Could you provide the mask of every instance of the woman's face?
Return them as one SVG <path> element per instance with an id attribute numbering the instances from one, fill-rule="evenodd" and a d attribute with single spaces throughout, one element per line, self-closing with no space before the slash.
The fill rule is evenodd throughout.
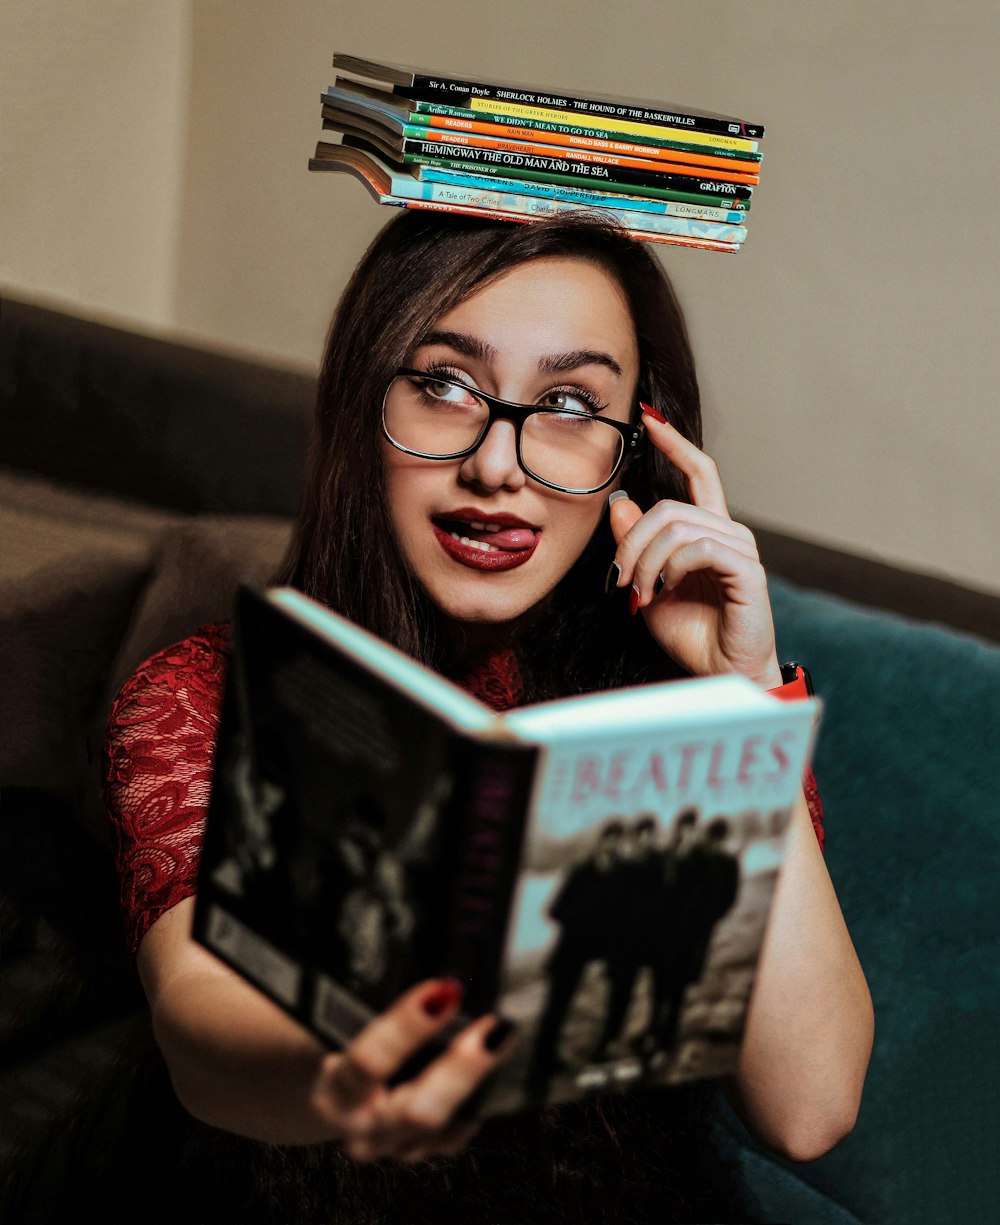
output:
<path id="1" fill-rule="evenodd" d="M 566 494 L 547 488 L 526 475 L 517 464 L 513 423 L 497 419 L 477 451 L 461 460 L 429 460 L 409 456 L 383 441 L 389 512 L 403 554 L 416 578 L 446 616 L 460 622 L 500 624 L 513 621 L 546 598 L 580 555 L 606 509 L 610 487 L 589 495 Z M 580 396 L 569 407 L 603 406 L 600 414 L 625 423 L 631 417 L 638 376 L 638 349 L 630 312 L 618 283 L 597 265 L 579 258 L 547 257 L 517 266 L 433 322 L 405 362 L 406 366 L 455 378 L 506 401 L 552 406 L 564 403 L 552 393 Z M 489 550 L 461 540 L 489 544 Z"/>

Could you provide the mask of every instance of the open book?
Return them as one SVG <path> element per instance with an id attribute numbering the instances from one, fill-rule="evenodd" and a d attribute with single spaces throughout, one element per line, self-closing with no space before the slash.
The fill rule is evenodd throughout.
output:
<path id="1" fill-rule="evenodd" d="M 239 590 L 195 917 L 195 937 L 330 1045 L 341 1046 L 415 981 L 449 974 L 465 984 L 462 1023 L 493 1009 L 519 1027 L 515 1049 L 474 1105 L 481 1116 L 651 1082 L 675 1082 L 733 1071 L 790 815 L 813 746 L 819 702 L 780 702 L 738 676 L 672 682 L 547 702 L 498 714 L 450 682 L 293 589 Z"/>

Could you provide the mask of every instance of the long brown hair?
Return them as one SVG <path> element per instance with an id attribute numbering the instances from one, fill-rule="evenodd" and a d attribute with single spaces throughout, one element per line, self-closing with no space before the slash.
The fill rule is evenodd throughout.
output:
<path id="1" fill-rule="evenodd" d="M 317 413 L 297 531 L 275 581 L 291 584 L 429 665 L 442 666 L 434 608 L 409 571 L 395 541 L 383 491 L 380 410 L 384 389 L 430 323 L 509 269 L 538 257 L 582 257 L 604 268 L 622 287 L 635 328 L 640 361 L 639 395 L 666 416 L 686 437 L 701 445 L 700 401 L 695 369 L 682 313 L 666 274 L 651 252 L 599 215 L 573 212 L 526 225 L 406 211 L 386 225 L 366 252 L 346 288 L 331 326 L 318 388 Z M 640 620 L 624 616 L 620 600 L 603 595 L 603 581 L 615 549 L 606 518 L 547 606 L 544 633 L 529 635 L 544 651 L 519 648 L 528 699 L 609 687 L 677 673 L 659 652 L 650 651 Z M 688 499 L 680 474 L 650 447 L 631 461 L 626 473 L 629 494 L 646 508 L 662 497 Z"/>

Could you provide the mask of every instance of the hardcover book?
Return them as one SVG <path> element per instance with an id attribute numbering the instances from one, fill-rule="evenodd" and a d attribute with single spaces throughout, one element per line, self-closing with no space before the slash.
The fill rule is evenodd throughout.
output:
<path id="1" fill-rule="evenodd" d="M 440 129 L 419 125 L 400 125 L 398 129 L 387 119 L 381 122 L 375 117 L 331 105 L 324 105 L 322 109 L 324 127 L 366 136 L 397 161 L 401 160 L 406 139 L 572 159 L 600 164 L 610 168 L 619 166 L 755 185 L 760 179 L 755 165 L 748 171 L 731 164 L 711 165 L 700 159 L 683 160 L 687 155 L 667 156 L 665 150 L 644 150 L 639 146 L 625 146 L 620 142 L 603 143 L 608 147 L 594 147 L 594 141 L 573 143 L 571 138 L 558 138 L 544 132 L 536 142 L 535 134 L 526 129 L 504 129 L 487 133 L 475 131 Z"/>
<path id="2" fill-rule="evenodd" d="M 450 102 L 462 106 L 495 102 L 519 104 L 591 116 L 605 116 L 657 126 L 664 126 L 759 140 L 764 134 L 764 125 L 749 123 L 732 116 L 636 98 L 611 97 L 600 94 L 572 95 L 559 90 L 540 90 L 531 86 L 430 72 L 394 64 L 374 61 L 344 53 L 336 53 L 333 58 L 333 66 L 361 77 L 386 83 L 397 94 L 410 99 Z"/>
<path id="3" fill-rule="evenodd" d="M 733 209 L 749 207 L 754 187 L 693 177 L 664 174 L 646 176 L 623 170 L 605 171 L 598 167 L 565 159 L 465 148 L 424 141 L 406 140 L 401 165 L 409 166 L 418 178 L 424 178 L 428 169 L 443 169 L 457 176 L 464 173 L 578 187 L 585 184 L 589 190 L 617 196 L 640 195 L 647 198 L 683 202 L 717 208 Z M 360 134 L 342 132 L 342 144 L 388 157 L 385 147 Z M 646 185 L 646 179 L 655 179 L 655 185 Z M 633 181 L 638 177 L 645 179 L 640 183 Z"/>
<path id="4" fill-rule="evenodd" d="M 592 149 L 603 149 L 626 156 L 659 158 L 749 173 L 758 173 L 762 154 L 714 147 L 655 137 L 624 139 L 622 134 L 569 124 L 520 121 L 511 116 L 491 117 L 482 113 L 443 105 L 431 112 L 410 110 L 410 103 L 378 90 L 365 90 L 357 84 L 339 76 L 321 95 L 325 115 L 328 107 L 360 117 L 391 135 L 414 135 L 417 128 L 476 133 L 502 139 L 517 139 Z"/>
<path id="5" fill-rule="evenodd" d="M 319 142 L 309 169 L 347 172 L 359 180 L 379 204 L 406 208 L 429 209 L 527 222 L 566 211 L 602 207 L 629 233 L 646 241 L 660 241 L 683 245 L 716 244 L 719 249 L 735 250 L 745 241 L 747 233 L 742 214 L 665 203 L 660 213 L 645 212 L 616 206 L 610 210 L 606 200 L 588 204 L 498 190 L 494 179 L 484 179 L 474 186 L 418 179 L 404 169 L 398 171 L 372 153 L 348 145 Z M 671 214 L 671 208 L 690 208 L 697 213 L 722 212 L 722 223 L 696 215 Z"/>
<path id="6" fill-rule="evenodd" d="M 498 714 L 455 685 L 296 591 L 243 586 L 238 593 L 195 915 L 194 937 L 333 1048 L 341 1047 L 410 985 L 427 978 L 452 975 L 464 985 L 462 1024 L 491 1010 L 515 1023 L 519 1035 L 512 1051 L 468 1109 L 482 1117 L 599 1092 L 723 1075 L 735 1070 L 750 995 L 793 806 L 809 759 L 820 709 L 816 699 L 782 703 L 738 676 L 671 682 L 546 702 Z"/>
<path id="7" fill-rule="evenodd" d="M 481 175 L 470 172 L 456 172 L 425 166 L 420 168 L 420 181 L 427 183 L 444 183 L 469 186 L 477 189 L 488 188 L 498 192 L 525 195 L 582 205 L 591 208 L 621 209 L 682 217 L 697 217 L 701 219 L 741 225 L 745 225 L 748 218 L 749 202 L 727 202 L 725 208 L 621 193 L 606 193 L 601 191 L 549 182 Z"/>
<path id="8" fill-rule="evenodd" d="M 457 146 L 426 139 L 408 139 L 403 140 L 402 160 L 406 162 L 439 164 L 443 159 L 503 168 L 515 178 L 521 170 L 570 176 L 633 191 L 637 188 L 696 193 L 712 193 L 734 199 L 750 200 L 754 186 L 691 175 L 632 167 L 625 164 L 626 159 L 618 159 L 617 164 L 587 162 L 574 153 L 527 153 L 502 149 Z"/>

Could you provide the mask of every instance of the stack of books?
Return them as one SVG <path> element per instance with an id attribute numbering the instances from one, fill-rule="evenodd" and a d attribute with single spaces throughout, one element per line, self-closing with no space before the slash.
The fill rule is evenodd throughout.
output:
<path id="1" fill-rule="evenodd" d="M 519 85 L 439 74 L 339 53 L 332 58 L 336 81 L 321 94 L 323 128 L 340 133 L 340 143 L 319 141 L 309 169 L 345 171 L 360 179 L 378 203 L 527 222 L 555 213 L 583 208 L 606 210 L 636 239 L 736 252 L 747 238 L 747 216 L 759 173 L 763 126 L 711 112 L 628 98 L 613 98 L 588 92 L 571 95 Z"/>

